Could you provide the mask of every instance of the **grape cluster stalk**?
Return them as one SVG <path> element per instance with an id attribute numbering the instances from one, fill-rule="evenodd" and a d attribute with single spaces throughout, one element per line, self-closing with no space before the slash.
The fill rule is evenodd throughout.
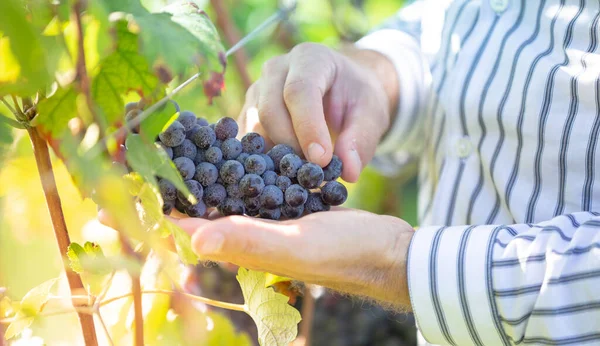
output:
<path id="1" fill-rule="evenodd" d="M 341 176 L 343 166 L 341 160 L 335 154 L 329 164 L 323 168 L 304 159 L 287 144 L 277 144 L 266 152 L 265 141 L 260 134 L 251 132 L 238 139 L 239 126 L 231 117 L 224 117 L 212 124 L 190 111 L 181 111 L 177 119 L 157 137 L 155 145 L 170 158 L 197 202 L 193 204 L 166 179 L 159 179 L 159 188 L 164 202 L 162 211 L 168 215 L 173 209 L 192 217 L 204 217 L 210 208 L 216 208 L 222 216 L 243 215 L 273 220 L 297 219 L 307 214 L 330 210 L 330 206 L 342 205 L 349 196 L 346 187 L 336 180 Z M 131 122 L 141 111 L 135 104 L 127 104 L 126 109 L 126 121 Z M 133 132 L 140 130 L 134 127 Z"/>

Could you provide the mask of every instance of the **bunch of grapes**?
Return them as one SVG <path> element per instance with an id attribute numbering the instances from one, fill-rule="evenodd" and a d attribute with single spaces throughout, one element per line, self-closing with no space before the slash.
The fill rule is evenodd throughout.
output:
<path id="1" fill-rule="evenodd" d="M 203 217 L 209 208 L 214 207 L 223 215 L 245 215 L 274 220 L 298 218 L 306 214 L 329 210 L 331 206 L 343 205 L 347 198 L 347 190 L 344 185 L 335 180 L 340 177 L 342 170 L 342 161 L 334 155 L 332 161 L 324 168 L 303 159 L 288 145 L 278 144 L 265 153 L 265 140 L 259 133 L 248 133 L 238 140 L 238 125 L 234 119 L 225 117 L 213 124 L 189 111 L 182 111 L 179 116 L 166 130 L 159 134 L 156 145 L 163 149 L 174 164 L 197 203 L 193 204 L 166 179 L 159 180 L 159 188 L 164 201 L 163 213 L 168 214 L 174 209 L 191 217 Z"/>

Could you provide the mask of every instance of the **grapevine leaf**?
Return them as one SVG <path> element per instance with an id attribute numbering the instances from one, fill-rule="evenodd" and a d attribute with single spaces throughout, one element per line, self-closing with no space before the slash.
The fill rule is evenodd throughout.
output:
<path id="1" fill-rule="evenodd" d="M 33 125 L 39 125 L 43 133 L 48 133 L 57 138 L 67 127 L 69 120 L 77 116 L 77 108 L 76 103 L 77 93 L 72 87 L 58 89 L 52 96 L 41 101 L 38 105 L 38 115 L 34 120 Z"/>
<path id="2" fill-rule="evenodd" d="M 142 215 L 142 223 L 147 230 L 153 229 L 157 225 L 161 223 L 164 218 L 164 215 L 162 209 L 163 200 L 157 187 L 147 183 L 145 183 L 142 187 L 137 195 L 139 198 L 143 210 Z"/>
<path id="3" fill-rule="evenodd" d="M 90 294 L 96 295 L 100 293 L 107 278 L 107 275 L 116 268 L 107 265 L 103 266 L 98 265 L 98 262 L 104 262 L 106 259 L 100 246 L 91 242 L 86 242 L 83 247 L 76 243 L 71 243 L 68 248 L 67 254 L 70 266 L 74 271 L 80 274 Z"/>
<path id="4" fill-rule="evenodd" d="M 156 138 L 160 132 L 161 132 L 165 129 L 166 125 L 177 119 L 179 114 L 175 108 L 172 103 L 168 103 L 163 109 L 151 115 L 142 121 L 140 133 L 146 138 Z"/>
<path id="5" fill-rule="evenodd" d="M 0 122 L 0 164 L 1 164 L 3 160 L 4 160 L 9 147 L 11 144 L 13 140 L 12 128 L 5 122 Z"/>
<path id="6" fill-rule="evenodd" d="M 36 315 L 38 314 L 49 299 L 50 291 L 58 279 L 55 278 L 47 281 L 32 289 L 25 295 L 21 301 L 20 308 L 14 317 L 15 321 L 8 326 L 5 333 L 5 338 L 10 339 L 19 334 L 31 325 Z"/>
<path id="7" fill-rule="evenodd" d="M 166 179 L 173 183 L 175 187 L 187 196 L 193 198 L 189 190 L 188 190 L 175 166 L 164 151 L 157 147 L 152 143 L 145 142 L 141 136 L 132 134 L 127 138 L 126 143 L 127 151 L 126 155 L 127 161 L 134 171 L 138 172 L 145 180 L 155 186 L 157 185 L 156 176 Z M 190 201 L 194 203 L 197 201 Z"/>
<path id="8" fill-rule="evenodd" d="M 292 281 L 292 279 L 287 277 L 279 276 L 269 273 L 265 273 L 265 287 L 268 287 L 281 282 L 287 282 Z"/>
<path id="9" fill-rule="evenodd" d="M 288 304 L 288 298 L 284 295 L 277 293 L 270 287 L 265 287 L 265 273 L 239 268 L 237 279 L 239 281 L 245 301 L 246 311 L 252 318 L 257 325 L 259 344 L 262 346 L 286 346 L 296 338 L 297 334 L 297 325 L 301 319 L 300 313 L 295 308 Z"/>
<path id="10" fill-rule="evenodd" d="M 132 90 L 137 92 L 142 96 L 153 98 L 158 91 L 159 80 L 152 72 L 146 58 L 138 54 L 138 40 L 136 35 L 128 31 L 126 21 L 120 21 L 116 23 L 115 35 L 117 39 L 116 51 L 100 62 L 100 68 L 92 83 L 92 96 L 101 109 L 108 124 L 120 123 L 124 117 L 124 104 L 123 95 Z"/>
<path id="11" fill-rule="evenodd" d="M 85 251 L 83 247 L 77 243 L 71 243 L 68 248 L 67 252 L 67 256 L 69 260 L 69 265 L 74 272 L 81 274 L 84 270 L 81 264 L 80 258 L 85 256 Z"/>
<path id="12" fill-rule="evenodd" d="M 162 227 L 168 231 L 173 237 L 175 244 L 177 252 L 181 261 L 186 264 L 193 265 L 197 264 L 198 258 L 194 251 L 192 250 L 191 241 L 191 236 L 186 232 L 182 229 L 173 223 L 165 219 L 164 219 L 162 223 Z"/>

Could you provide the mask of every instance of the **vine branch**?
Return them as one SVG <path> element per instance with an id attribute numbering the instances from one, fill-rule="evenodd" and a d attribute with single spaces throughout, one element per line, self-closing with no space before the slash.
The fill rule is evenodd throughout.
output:
<path id="1" fill-rule="evenodd" d="M 132 280 L 132 291 L 134 307 L 134 338 L 136 346 L 144 346 L 144 332 L 142 304 L 142 293 L 139 273 L 134 273 L 130 271 L 129 273 Z M 123 249 L 124 254 L 137 259 L 138 256 L 133 249 L 124 235 L 120 232 L 119 236 Z"/>
<path id="2" fill-rule="evenodd" d="M 43 189 L 51 219 L 55 235 L 63 262 L 64 267 L 69 268 L 68 263 L 65 263 L 65 256 L 70 244 L 70 240 L 63 212 L 60 198 L 57 188 L 47 144 L 35 128 L 27 128 L 32 143 L 34 154 Z M 98 344 L 94 324 L 93 317 L 82 313 L 78 313 L 81 327 L 86 345 L 94 346 Z M 66 269 L 66 274 L 70 289 L 71 294 L 75 294 L 79 291 L 85 291 L 82 281 L 78 274 L 68 269 Z M 74 307 L 77 307 L 74 302 Z"/>

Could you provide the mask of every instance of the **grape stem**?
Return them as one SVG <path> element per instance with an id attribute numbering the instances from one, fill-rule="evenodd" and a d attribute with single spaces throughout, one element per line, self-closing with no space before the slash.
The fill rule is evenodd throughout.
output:
<path id="1" fill-rule="evenodd" d="M 3 122 L 12 127 L 20 129 L 25 129 L 25 126 L 19 122 L 4 115 L 0 113 L 0 122 Z"/>

